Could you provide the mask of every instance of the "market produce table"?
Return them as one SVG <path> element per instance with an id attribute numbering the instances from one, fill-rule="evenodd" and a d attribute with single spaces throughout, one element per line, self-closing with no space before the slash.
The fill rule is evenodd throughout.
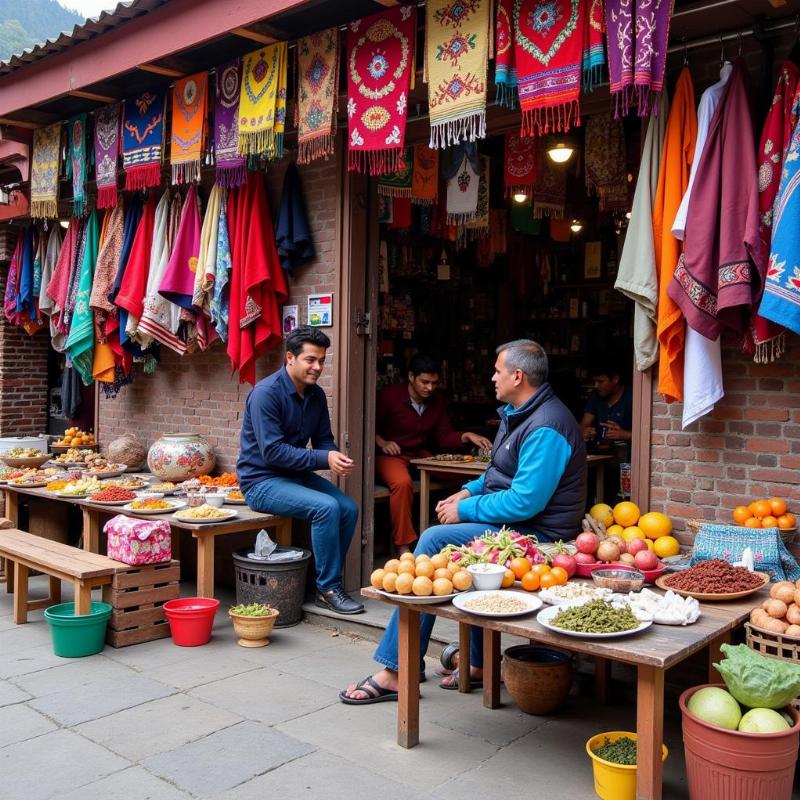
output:
<path id="1" fill-rule="evenodd" d="M 360 591 L 364 597 L 397 606 L 399 610 L 398 680 L 399 686 L 397 730 L 399 746 L 410 748 L 419 743 L 419 680 L 420 648 L 419 629 L 420 613 L 427 613 L 457 621 L 459 625 L 460 691 L 469 691 L 469 625 L 483 628 L 484 666 L 483 704 L 488 708 L 498 708 L 500 695 L 500 634 L 504 633 L 592 657 L 631 664 L 637 666 L 637 709 L 636 728 L 638 745 L 637 800 L 659 800 L 662 796 L 662 756 L 665 671 L 704 647 L 709 647 L 709 682 L 719 682 L 719 677 L 710 664 L 720 659 L 720 647 L 731 640 L 731 632 L 746 620 L 752 608 L 768 595 L 768 587 L 737 602 L 701 604 L 701 617 L 694 624 L 687 626 L 654 625 L 638 634 L 610 639 L 577 638 L 552 632 L 537 623 L 535 613 L 521 617 L 500 619 L 477 616 L 460 611 L 450 603 L 420 606 L 404 602 L 400 597 L 387 597 L 370 586 Z"/>
<path id="2" fill-rule="evenodd" d="M 420 533 L 429 527 L 430 509 L 431 475 L 446 474 L 464 475 L 471 480 L 476 478 L 486 470 L 490 463 L 476 460 L 468 462 L 460 461 L 448 461 L 429 457 L 425 458 L 410 459 L 410 463 L 417 467 L 420 473 Z M 613 461 L 614 457 L 610 455 L 592 454 L 586 456 L 588 468 L 594 468 L 596 473 L 595 496 L 598 503 L 603 501 L 605 469 L 607 463 Z"/>

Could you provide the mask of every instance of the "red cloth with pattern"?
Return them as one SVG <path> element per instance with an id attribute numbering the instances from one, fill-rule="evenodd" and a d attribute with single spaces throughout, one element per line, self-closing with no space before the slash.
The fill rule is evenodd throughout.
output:
<path id="1" fill-rule="evenodd" d="M 536 179 L 536 139 L 529 137 L 523 137 L 514 131 L 510 131 L 505 134 L 504 153 L 504 185 L 506 197 L 521 192 L 531 195 Z"/>

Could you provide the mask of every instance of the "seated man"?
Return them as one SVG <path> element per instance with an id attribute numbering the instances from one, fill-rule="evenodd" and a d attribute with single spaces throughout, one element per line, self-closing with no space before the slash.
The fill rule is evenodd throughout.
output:
<path id="1" fill-rule="evenodd" d="M 624 440 L 630 443 L 632 426 L 632 391 L 624 384 L 619 370 L 611 366 L 601 366 L 593 374 L 594 389 L 587 402 L 581 424 L 585 439 Z"/>
<path id="2" fill-rule="evenodd" d="M 417 535 L 412 518 L 414 489 L 408 461 L 436 452 L 459 450 L 468 442 L 478 447 L 491 448 L 491 442 L 483 436 L 469 432 L 460 433 L 453 430 L 447 411 L 445 398 L 437 389 L 440 371 L 438 363 L 432 357 L 417 354 L 410 360 L 407 383 L 389 386 L 378 393 L 376 409 L 376 444 L 381 454 L 377 455 L 375 467 L 377 479 L 389 487 L 389 503 L 393 542 L 399 553 L 408 552 Z"/>
<path id="3" fill-rule="evenodd" d="M 414 553 L 433 555 L 449 544 L 463 545 L 476 536 L 507 524 L 524 533 L 534 533 L 542 539 L 554 540 L 572 537 L 579 528 L 586 495 L 586 452 L 580 428 L 569 410 L 553 393 L 547 381 L 548 367 L 546 354 L 538 344 L 529 340 L 519 340 L 498 347 L 493 378 L 497 399 L 506 404 L 500 409 L 501 423 L 494 444 L 491 463 L 482 477 L 466 484 L 462 490 L 440 502 L 436 509 L 440 524 L 427 529 L 420 538 Z M 385 668 L 340 692 L 342 703 L 366 704 L 397 699 L 398 641 L 398 614 L 395 610 L 374 657 Z M 480 631 L 473 628 L 470 651 L 473 679 L 481 680 L 482 651 Z M 422 655 L 426 652 L 435 617 L 421 614 L 420 644 Z M 457 689 L 459 676 L 455 672 L 442 682 L 442 688 Z"/>
<path id="4" fill-rule="evenodd" d="M 329 469 L 338 475 L 348 476 L 353 468 L 353 460 L 337 450 L 332 434 L 326 396 L 317 382 L 321 374 L 330 340 L 320 329 L 301 325 L 286 336 L 286 366 L 257 383 L 247 398 L 241 432 L 237 473 L 248 504 L 254 510 L 290 517 L 310 520 L 312 546 L 316 565 L 317 605 L 344 614 L 361 613 L 365 608 L 345 592 L 342 585 L 342 568 L 358 517 L 358 509 L 355 502 L 329 481 L 316 474 L 315 470 Z"/>

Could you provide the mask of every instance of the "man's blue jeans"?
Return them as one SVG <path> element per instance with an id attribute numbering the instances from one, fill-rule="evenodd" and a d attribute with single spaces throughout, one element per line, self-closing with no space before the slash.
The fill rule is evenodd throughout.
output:
<path id="1" fill-rule="evenodd" d="M 328 591 L 341 585 L 344 560 L 352 538 L 358 516 L 358 507 L 354 501 L 329 481 L 312 472 L 297 478 L 274 477 L 263 481 L 250 488 L 246 494 L 246 501 L 253 510 L 294 518 L 309 520 L 311 524 L 311 539 L 316 567 L 316 583 L 319 591 Z"/>

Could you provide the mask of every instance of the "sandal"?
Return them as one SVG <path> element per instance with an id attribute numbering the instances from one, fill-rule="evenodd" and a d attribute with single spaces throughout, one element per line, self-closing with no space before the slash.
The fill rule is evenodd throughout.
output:
<path id="1" fill-rule="evenodd" d="M 368 696 L 365 698 L 352 698 L 348 696 L 346 689 L 340 691 L 339 696 L 342 703 L 353 705 L 363 705 L 391 701 L 397 701 L 398 697 L 398 691 L 387 689 L 379 685 L 371 675 L 365 678 L 356 684 L 353 691 L 359 690 L 365 692 Z"/>
<path id="2" fill-rule="evenodd" d="M 440 661 L 442 668 L 436 670 L 436 674 L 445 677 L 451 675 L 457 667 L 453 657 L 459 653 L 459 644 L 456 642 L 451 642 L 443 649 L 440 657 Z"/>
<path id="3" fill-rule="evenodd" d="M 440 682 L 439 687 L 447 690 L 459 690 L 459 671 L 456 667 L 448 677 L 454 682 L 450 683 Z M 470 683 L 470 689 L 483 688 L 483 678 L 471 678 Z"/>

